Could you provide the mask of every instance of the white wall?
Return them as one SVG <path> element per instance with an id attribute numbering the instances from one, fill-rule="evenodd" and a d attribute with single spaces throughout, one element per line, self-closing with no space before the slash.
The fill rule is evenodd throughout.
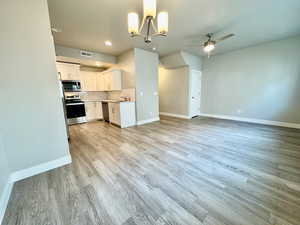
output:
<path id="1" fill-rule="evenodd" d="M 135 59 L 135 65 L 136 87 L 136 100 L 137 120 L 138 122 L 157 119 L 159 118 L 159 108 L 158 85 L 158 69 L 159 59 L 157 53 L 151 52 L 136 48 L 134 49 Z"/>
<path id="2" fill-rule="evenodd" d="M 167 113 L 186 116 L 189 116 L 188 104 L 189 82 L 189 67 L 183 67 L 175 69 L 166 69 L 160 66 L 159 71 L 159 108 L 161 113 Z"/>
<path id="3" fill-rule="evenodd" d="M 106 63 L 110 63 L 115 64 L 116 62 L 116 57 L 111 55 L 101 53 L 97 52 L 93 52 L 92 51 L 93 55 L 92 57 L 85 57 L 81 56 L 80 51 L 82 50 L 73 48 L 66 47 L 59 45 L 55 45 L 55 49 L 56 53 L 57 56 L 61 56 L 76 59 L 83 60 L 96 61 L 100 61 Z"/>
<path id="4" fill-rule="evenodd" d="M 202 81 L 202 113 L 234 116 L 257 119 L 293 123 L 300 123 L 300 59 L 300 36 L 292 38 L 271 42 L 261 45 L 247 48 L 212 57 L 204 61 L 204 65 Z"/>
<path id="5" fill-rule="evenodd" d="M 160 62 L 165 69 L 173 69 L 187 66 L 191 68 L 190 69 L 201 71 L 202 67 L 202 57 L 194 55 L 184 51 L 181 51 L 174 53 L 160 58 Z"/>
<path id="6" fill-rule="evenodd" d="M 3 218 L 6 206 L 7 194 L 6 194 L 10 176 L 10 171 L 8 165 L 7 158 L 3 148 L 1 134 L 0 135 L 0 224 Z"/>
<path id="7" fill-rule="evenodd" d="M 1 34 L 1 39 L 0 46 L 1 52 L 0 59 L 1 63 L 0 72 L 1 80 L 0 84 L 1 104 L 0 116 L 1 120 L 1 132 L 3 136 L 3 145 L 11 172 L 14 172 L 25 169 L 63 157 L 69 157 L 69 152 L 62 105 L 62 101 L 59 95 L 59 90 L 55 60 L 54 46 L 51 34 L 50 27 L 47 4 L 47 0 L 33 0 L 29 1 L 21 0 L 10 0 L 1 2 L 0 12 L 2 19 L 0 20 Z"/>
<path id="8" fill-rule="evenodd" d="M 123 54 L 117 57 L 117 65 L 114 67 L 117 67 L 123 71 L 123 78 L 122 82 L 123 86 L 124 89 L 131 88 L 135 88 L 135 62 L 134 51 L 133 49 L 123 53 Z"/>
<path id="9" fill-rule="evenodd" d="M 184 118 L 190 118 L 189 99 L 189 93 L 191 88 L 190 81 L 191 77 L 190 76 L 191 70 L 201 71 L 202 67 L 202 58 L 183 51 L 182 51 L 160 58 L 161 66 L 159 70 L 159 97 L 160 113 L 163 115 L 169 115 L 178 116 Z"/>

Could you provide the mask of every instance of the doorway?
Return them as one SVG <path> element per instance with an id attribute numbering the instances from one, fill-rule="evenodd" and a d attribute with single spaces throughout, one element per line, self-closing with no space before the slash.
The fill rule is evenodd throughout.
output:
<path id="1" fill-rule="evenodd" d="M 189 94 L 189 116 L 192 118 L 200 115 L 201 97 L 201 78 L 202 74 L 201 71 L 194 70 L 190 70 L 189 85 L 190 83 Z"/>

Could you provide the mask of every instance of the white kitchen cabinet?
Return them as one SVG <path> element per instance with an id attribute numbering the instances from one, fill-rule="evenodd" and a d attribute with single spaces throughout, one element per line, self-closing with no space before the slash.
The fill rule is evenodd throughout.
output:
<path id="1" fill-rule="evenodd" d="M 57 62 L 56 64 L 57 66 L 57 70 L 60 75 L 60 79 L 63 80 L 80 80 L 80 65 L 76 64 L 72 64 L 66 63 Z"/>
<path id="2" fill-rule="evenodd" d="M 83 92 L 84 91 L 97 91 L 97 74 L 95 72 L 81 71 L 80 72 L 80 79 Z"/>
<path id="3" fill-rule="evenodd" d="M 104 82 L 105 86 L 104 87 L 106 91 L 110 91 L 111 89 L 111 83 L 112 81 L 110 73 L 105 73 L 104 76 Z"/>
<path id="4" fill-rule="evenodd" d="M 120 70 L 113 70 L 109 73 L 110 75 L 110 81 L 109 79 L 110 85 L 110 90 L 122 90 L 122 71 Z"/>
<path id="5" fill-rule="evenodd" d="M 99 91 L 105 91 L 105 82 L 104 75 L 101 73 L 97 73 L 96 76 L 96 90 Z"/>
<path id="6" fill-rule="evenodd" d="M 122 128 L 124 128 L 136 125 L 135 103 L 136 102 L 109 102 L 109 118 L 110 122 L 121 127 Z"/>
<path id="7" fill-rule="evenodd" d="M 120 70 L 115 69 L 115 70 L 106 71 L 101 73 L 97 76 L 97 90 L 102 91 L 111 91 L 122 90 L 122 71 Z"/>
<path id="8" fill-rule="evenodd" d="M 89 102 L 85 102 L 86 117 L 87 121 L 91 121 L 98 120 L 103 118 L 102 113 L 102 107 L 101 102 L 91 101 Z"/>
<path id="9" fill-rule="evenodd" d="M 95 111 L 96 109 L 95 115 L 97 119 L 103 119 L 102 104 L 101 102 L 95 102 Z"/>

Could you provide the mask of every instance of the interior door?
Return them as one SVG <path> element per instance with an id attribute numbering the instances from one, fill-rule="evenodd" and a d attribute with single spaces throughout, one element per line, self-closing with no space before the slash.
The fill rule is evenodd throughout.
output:
<path id="1" fill-rule="evenodd" d="M 190 117 L 192 117 L 199 116 L 200 114 L 201 96 L 201 71 L 191 70 L 190 73 L 190 105 Z"/>

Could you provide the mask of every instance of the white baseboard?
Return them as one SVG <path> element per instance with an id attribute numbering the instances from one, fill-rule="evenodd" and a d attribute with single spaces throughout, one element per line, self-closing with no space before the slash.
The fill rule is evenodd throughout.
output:
<path id="1" fill-rule="evenodd" d="M 137 125 L 141 125 L 154 122 L 158 121 L 161 119 L 158 117 L 154 117 L 156 118 L 146 119 L 148 120 L 137 121 Z"/>
<path id="2" fill-rule="evenodd" d="M 214 118 L 230 120 L 246 122 L 253 123 L 268 125 L 278 126 L 291 128 L 295 128 L 300 129 L 300 124 L 296 123 L 289 123 L 276 121 L 264 120 L 248 118 L 232 116 L 221 115 L 211 114 L 201 114 L 200 116 L 206 117 L 210 117 Z"/>
<path id="3" fill-rule="evenodd" d="M 68 156 L 62 157 L 58 159 L 48 162 L 29 168 L 14 172 L 10 175 L 11 182 L 15 182 L 32 176 L 51 170 L 57 168 L 71 163 L 72 161 L 71 157 L 69 154 Z"/>
<path id="4" fill-rule="evenodd" d="M 29 168 L 23 170 L 17 171 L 12 173 L 9 178 L 3 192 L 0 196 L 0 224 L 2 223 L 9 200 L 11 193 L 13 188 L 14 182 L 33 176 L 62 166 L 69 164 L 72 162 L 71 156 L 69 155 L 64 157 L 48 162 Z"/>
<path id="5" fill-rule="evenodd" d="M 10 197 L 13 187 L 13 182 L 10 182 L 10 180 L 8 180 L 6 185 L 3 191 L 2 195 L 0 195 L 0 224 L 2 224 L 2 221 L 4 217 L 5 213 Z"/>
<path id="6" fill-rule="evenodd" d="M 169 113 L 165 112 L 160 112 L 159 114 L 164 116 L 168 116 L 173 117 L 184 119 L 191 119 L 191 117 L 189 116 L 178 114 Z"/>

